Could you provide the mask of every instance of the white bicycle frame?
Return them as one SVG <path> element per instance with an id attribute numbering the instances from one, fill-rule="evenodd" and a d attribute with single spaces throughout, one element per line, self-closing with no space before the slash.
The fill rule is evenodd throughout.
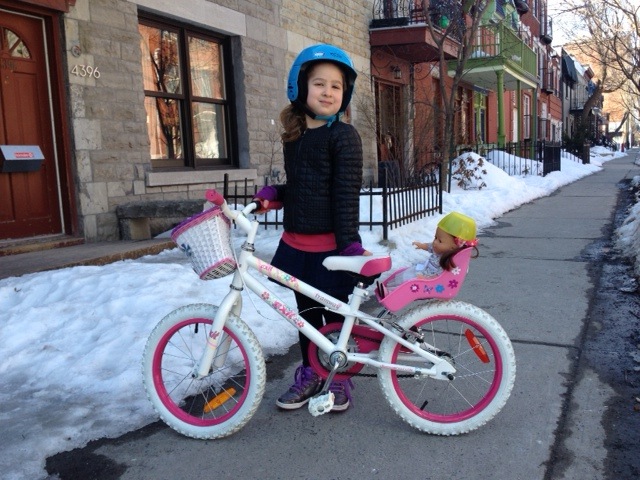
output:
<path id="1" fill-rule="evenodd" d="M 416 343 L 412 343 L 380 323 L 380 319 L 369 315 L 359 310 L 361 303 L 369 294 L 360 282 L 356 286 L 347 304 L 296 278 L 254 256 L 254 243 L 260 223 L 256 220 L 250 220 L 246 217 L 259 206 L 255 203 L 251 203 L 241 211 L 232 211 L 225 201 L 220 207 L 225 215 L 236 224 L 238 228 L 247 234 L 247 238 L 242 247 L 238 260 L 238 269 L 234 272 L 229 292 L 223 299 L 214 318 L 205 351 L 193 372 L 193 378 L 203 378 L 209 374 L 215 356 L 216 364 L 224 362 L 225 350 L 229 348 L 230 339 L 223 336 L 223 328 L 230 313 L 240 317 L 242 306 L 241 292 L 245 286 L 313 342 L 323 352 L 328 355 L 335 368 L 342 367 L 338 359 L 365 364 L 377 368 L 386 368 L 417 376 L 426 376 L 447 381 L 456 371 L 453 365 L 444 359 L 426 350 Z M 247 272 L 252 269 L 324 305 L 326 309 L 344 316 L 344 321 L 337 342 L 333 343 L 270 290 Z M 404 346 L 411 354 L 399 354 L 398 362 L 409 362 L 424 361 L 433 364 L 429 369 L 403 364 L 381 362 L 376 359 L 377 351 L 366 353 L 349 352 L 347 346 L 353 327 L 358 320 Z"/>

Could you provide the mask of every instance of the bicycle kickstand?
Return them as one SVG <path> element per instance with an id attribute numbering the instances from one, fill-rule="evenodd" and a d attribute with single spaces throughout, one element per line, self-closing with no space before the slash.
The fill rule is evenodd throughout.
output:
<path id="1" fill-rule="evenodd" d="M 334 396 L 333 392 L 329 391 L 329 387 L 339 367 L 339 363 L 335 363 L 325 382 L 322 390 L 311 398 L 308 404 L 308 409 L 312 416 L 317 416 L 330 412 L 334 404 Z"/>

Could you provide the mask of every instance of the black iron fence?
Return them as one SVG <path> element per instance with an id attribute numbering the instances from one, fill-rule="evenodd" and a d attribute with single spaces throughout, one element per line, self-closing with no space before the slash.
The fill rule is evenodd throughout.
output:
<path id="1" fill-rule="evenodd" d="M 585 141 L 582 145 L 570 142 L 566 142 L 564 146 L 565 150 L 573 155 L 576 161 L 580 161 L 584 164 L 590 164 L 590 156 L 591 144 L 589 141 Z"/>
<path id="2" fill-rule="evenodd" d="M 396 162 L 380 162 L 378 187 L 374 187 L 372 183 L 362 188 L 360 192 L 361 209 L 359 226 L 371 230 L 375 227 L 381 227 L 383 240 L 388 240 L 389 231 L 395 228 L 425 217 L 442 213 L 442 192 L 440 179 L 442 174 L 442 168 L 432 163 L 421 172 L 401 172 Z M 495 144 L 480 144 L 458 146 L 457 156 L 467 152 L 474 152 L 511 175 L 546 175 L 554 171 L 560 171 L 561 165 L 562 145 L 544 141 L 532 142 L 513 142 L 502 146 Z M 230 182 L 226 173 L 224 177 L 223 195 L 230 204 L 247 205 L 263 185 L 257 185 L 247 179 L 241 182 Z M 263 217 L 261 223 L 265 229 L 269 227 L 279 228 L 283 226 L 282 211 L 273 211 L 270 215 Z M 589 163 L 590 149 L 586 143 L 581 152 L 572 152 L 580 162 Z M 451 178 L 446 180 L 451 184 Z"/>
<path id="3" fill-rule="evenodd" d="M 440 187 L 440 179 L 441 169 L 434 169 L 428 173 L 418 176 L 414 176 L 402 186 L 390 186 L 386 184 L 381 187 L 374 187 L 372 183 L 360 190 L 360 228 L 368 228 L 372 231 L 374 227 L 381 227 L 383 240 L 388 240 L 389 230 L 407 224 L 424 217 L 442 213 L 442 191 Z M 242 182 L 230 182 L 227 173 L 224 177 L 223 195 L 230 205 L 247 205 L 262 186 L 252 185 L 247 178 Z M 260 220 L 265 229 L 269 227 L 281 228 L 283 224 L 282 211 L 276 211 Z"/>
<path id="4" fill-rule="evenodd" d="M 533 142 L 525 140 L 521 142 L 510 142 L 503 145 L 493 144 L 483 144 L 463 145 L 458 147 L 458 155 L 467 152 L 474 152 L 485 158 L 491 163 L 505 171 L 510 175 L 538 175 L 543 176 L 555 171 L 560 171 L 561 165 L 561 155 L 562 147 L 560 143 L 550 142 L 544 140 Z"/>

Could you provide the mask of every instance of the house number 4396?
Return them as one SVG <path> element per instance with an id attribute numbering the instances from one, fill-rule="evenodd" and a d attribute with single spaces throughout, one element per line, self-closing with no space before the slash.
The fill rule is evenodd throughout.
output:
<path id="1" fill-rule="evenodd" d="M 100 73 L 97 67 L 86 65 L 74 65 L 71 71 L 71 73 L 77 76 L 84 77 L 89 77 L 100 78 Z"/>

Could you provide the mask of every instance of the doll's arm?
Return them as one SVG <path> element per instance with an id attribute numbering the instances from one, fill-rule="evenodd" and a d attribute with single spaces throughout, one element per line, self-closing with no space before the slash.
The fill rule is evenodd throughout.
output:
<path id="1" fill-rule="evenodd" d="M 412 241 L 412 245 L 416 247 L 417 249 L 428 250 L 429 246 L 429 244 L 416 241 L 414 241 L 413 243 Z"/>

